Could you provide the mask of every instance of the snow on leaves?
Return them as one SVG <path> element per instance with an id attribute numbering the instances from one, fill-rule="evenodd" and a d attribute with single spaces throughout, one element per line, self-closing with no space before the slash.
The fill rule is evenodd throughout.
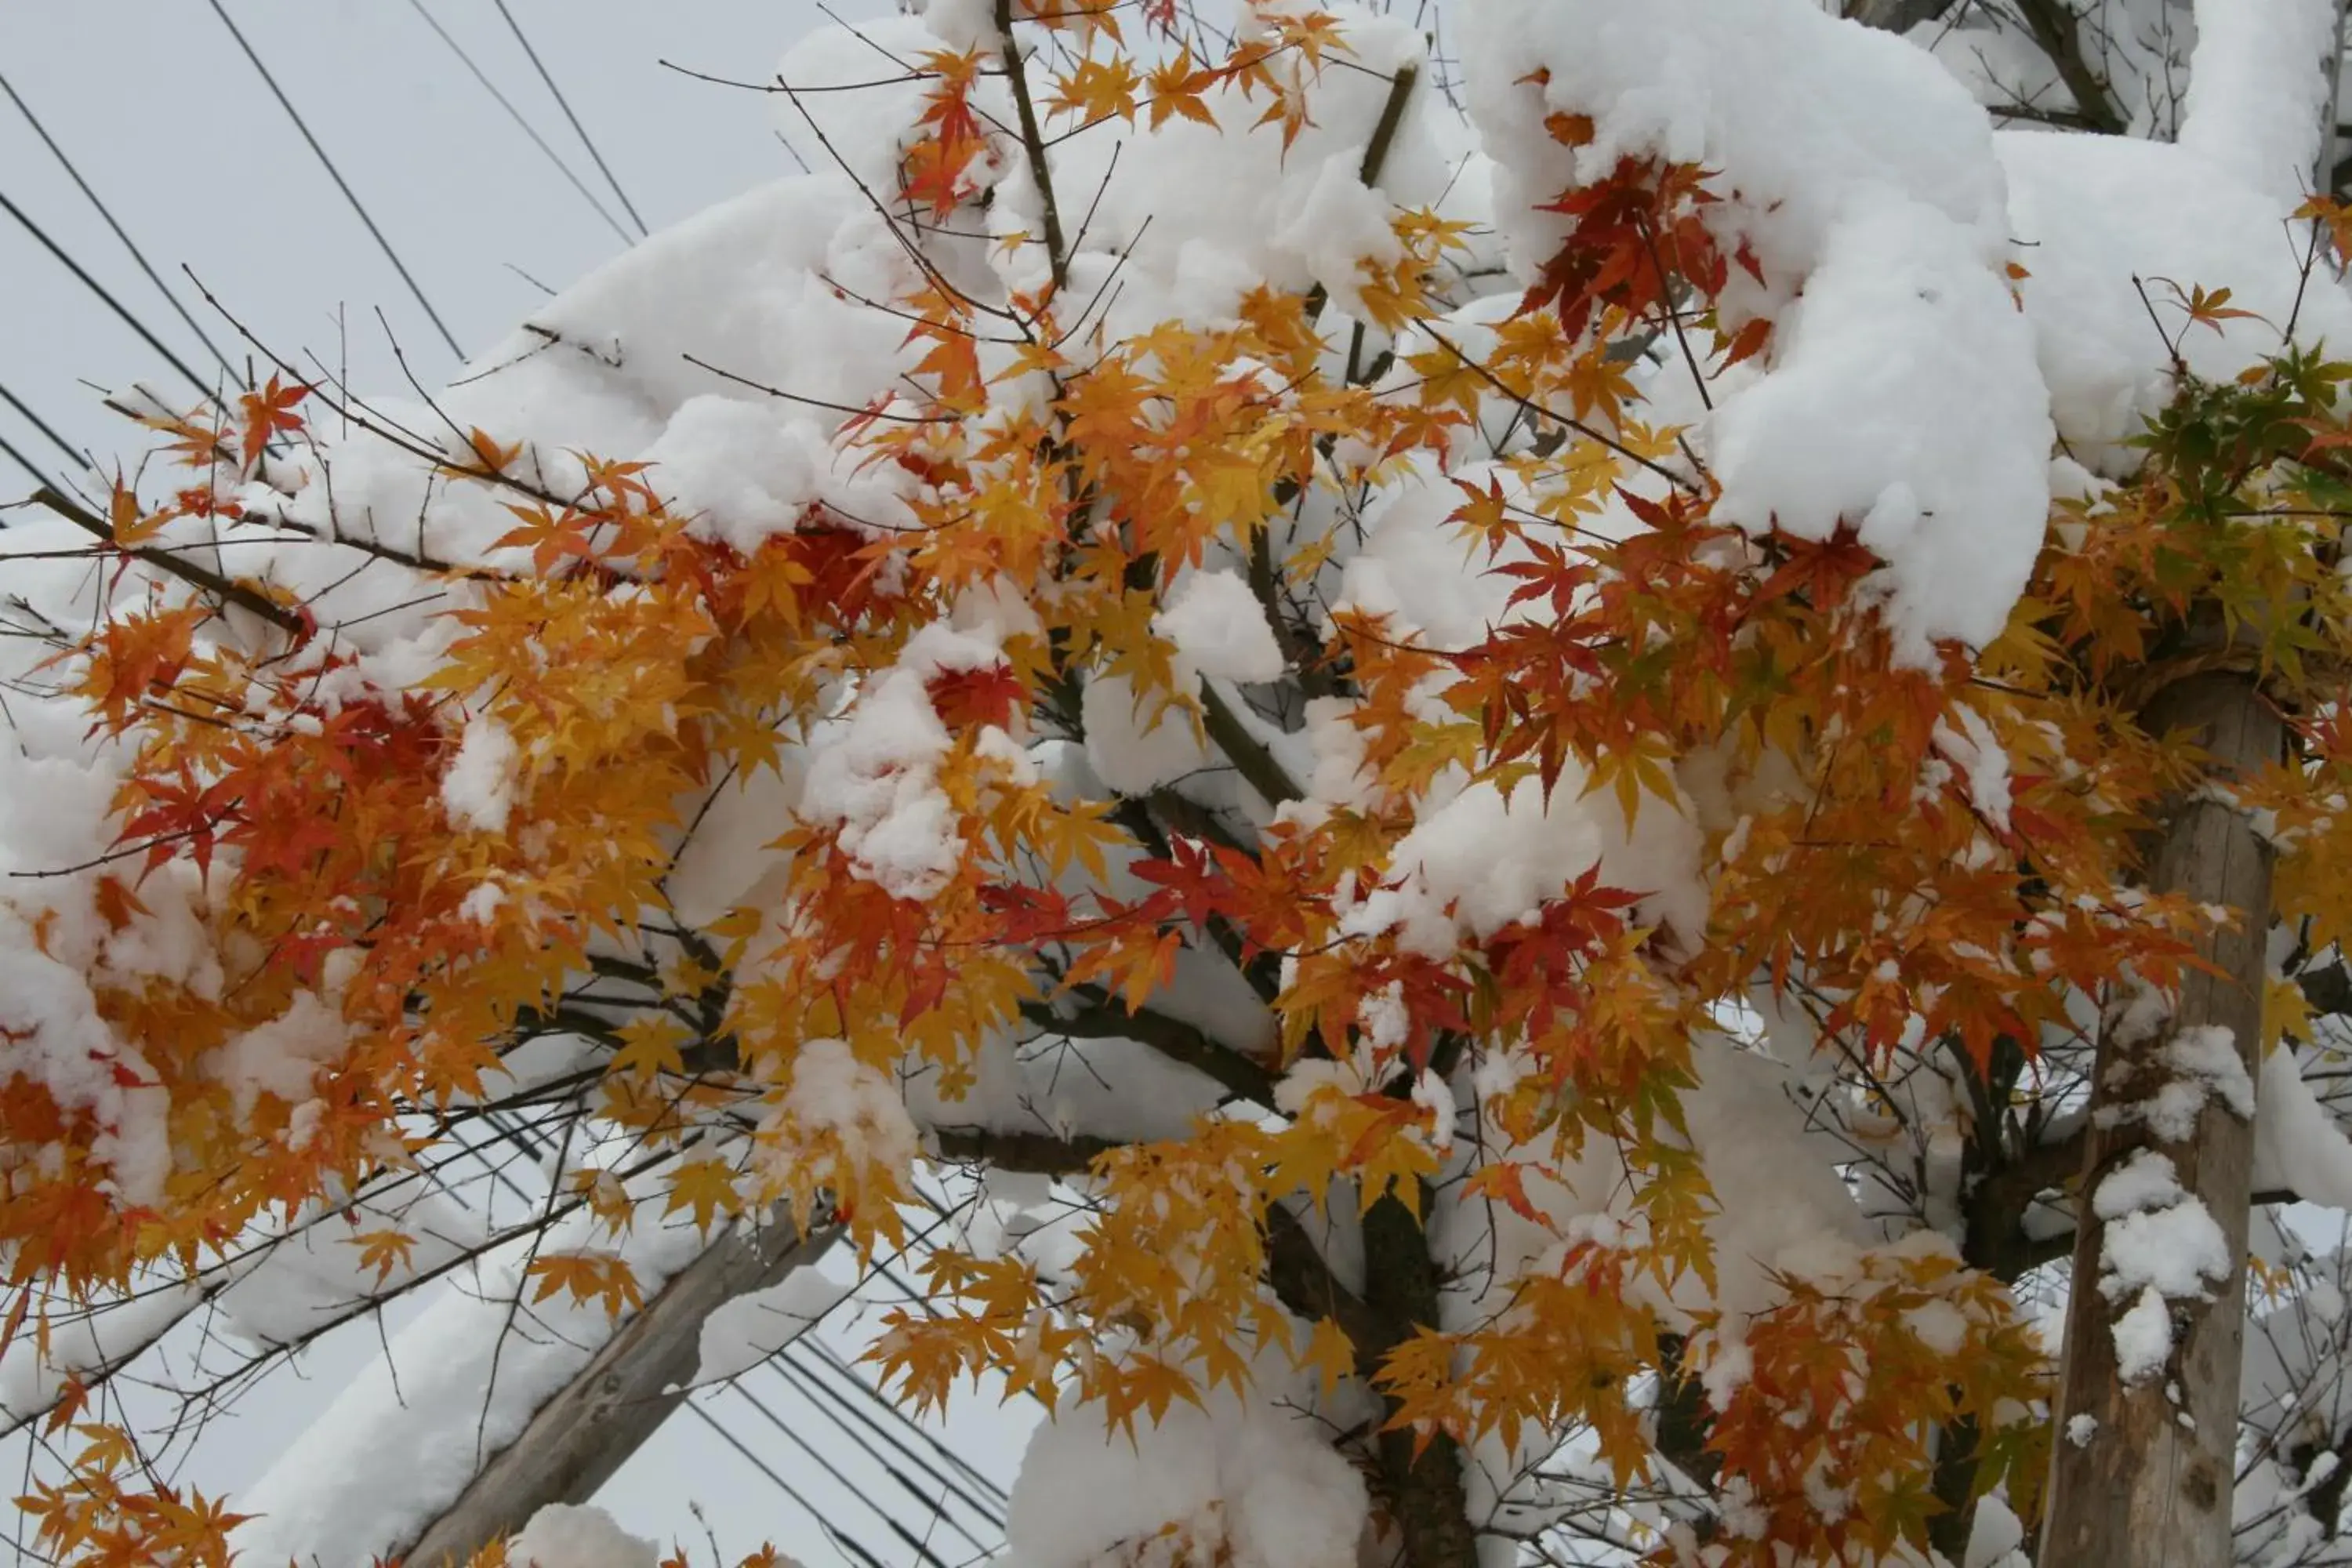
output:
<path id="1" fill-rule="evenodd" d="M 898 20 L 906 73 L 862 120 L 841 83 L 806 117 L 847 170 L 794 187 L 823 239 L 786 268 L 751 203 L 702 238 L 762 234 L 760 268 L 719 280 L 743 362 L 641 367 L 676 321 L 632 328 L 653 420 L 612 407 L 598 359 L 542 327 L 428 437 L 388 426 L 324 444 L 310 390 L 274 379 L 226 408 L 158 418 L 191 482 L 156 509 L 119 488 L 109 560 L 129 587 L 88 635 L 55 639 L 61 757 L 103 757 L 112 811 L 84 865 L 9 891 L 0 1036 L 0 1228 L 13 1278 L 96 1294 L 205 1263 L 257 1225 L 419 1165 L 546 1040 L 577 1067 L 530 1087 L 628 1155 L 573 1162 L 554 1185 L 569 1229 L 519 1271 L 524 1294 L 623 1318 L 647 1300 L 632 1237 L 662 1224 L 703 1238 L 784 1207 L 843 1223 L 863 1255 L 903 1243 L 920 1161 L 995 1157 L 1058 1176 L 1087 1201 L 1055 1248 L 942 1246 L 926 1258 L 930 1310 L 894 1315 L 875 1359 L 917 1406 L 991 1373 L 1083 1431 L 1146 1445 L 1178 1428 L 1296 1439 L 1265 1389 L 1288 1379 L 1344 1457 L 1298 1467 L 1329 1542 L 1466 1530 L 1475 1474 L 1526 1479 L 1567 1435 L 1621 1493 L 1669 1470 L 1709 1485 L 1717 1561 L 1862 1561 L 1922 1547 L 1952 1510 L 2038 1474 L 2037 1356 L 1993 1257 L 1958 1254 L 1930 1225 L 1737 1190 L 1738 1173 L 1820 1163 L 1769 1115 L 1705 1098 L 1798 1068 L 1837 1080 L 1827 1104 L 1859 1130 L 1928 1058 L 1987 1098 L 1938 1114 L 1976 1138 L 2118 972 L 2171 988 L 2217 912 L 2140 891 L 2133 838 L 2194 763 L 2134 721 L 2133 671 L 2176 650 L 2193 605 L 2223 605 L 2304 722 L 2299 763 L 2242 786 L 2291 847 L 2283 898 L 2324 947 L 2343 929 L 2342 585 L 2314 543 L 2342 496 L 2340 370 L 2291 350 L 2226 384 L 2187 380 L 2130 472 L 2050 505 L 2050 403 L 2015 307 L 1982 116 L 1927 86 L 1927 123 L 1829 170 L 1733 153 L 1779 110 L 1818 142 L 1833 110 L 1705 43 L 1647 121 L 1566 53 L 1586 5 L 1488 6 L 1528 26 L 1470 84 L 1492 163 L 1448 138 L 1417 41 L 1378 17 L 1262 4 L 1230 45 L 1026 2 Z M 116 1429 L 95 1423 L 71 1486 L 27 1505 L 55 1549 L 219 1555 L 218 1505 L 138 1489 Z M 203 522 L 265 543 L 292 629 L 125 554 Z M 1144 1529 L 1161 1548 L 1279 1567 L 1244 1477 Z M 1798 5 L 1754 5 L 1763 38 L 1914 83 L 1930 68 Z M 2157 1274 L 2138 1234 L 2187 1205 L 2130 1205 L 2103 1289 L 2160 1308 L 2220 1276 Z M 1757 467 L 1868 404 L 1828 489 Z M 400 580 L 403 593 L 336 622 L 321 560 Z M 373 1221 L 351 1242 L 378 1284 L 414 1273 L 413 1237 Z M 1892 320 L 1924 345 L 1916 377 L 1854 362 L 1855 342 Z M 2005 410 L 1968 435 L 1921 387 L 1943 377 Z M 1257 208 L 1228 223 L 1185 173 L 1209 158 Z M 500 391 L 502 374 L 578 400 L 576 429 Z M 1968 1428 L 1980 1461 L 1955 1482 L 1937 1436 Z M 2219 279 L 2190 324 L 2228 325 Z"/>

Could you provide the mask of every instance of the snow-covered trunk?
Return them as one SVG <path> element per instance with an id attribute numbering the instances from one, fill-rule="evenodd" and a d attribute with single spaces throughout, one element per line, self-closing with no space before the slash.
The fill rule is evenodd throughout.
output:
<path id="1" fill-rule="evenodd" d="M 2201 942 L 2198 955 L 2211 966 L 2187 973 L 2169 1017 L 2147 994 L 2112 1011 L 2098 1051 L 2041 1562 L 2073 1568 L 2206 1568 L 2229 1562 L 2253 1142 L 2252 1077 L 2258 1066 L 2271 892 L 2271 852 L 2245 816 L 2209 788 L 2180 798 L 2161 825 L 2149 866 L 2150 887 L 2234 911 L 2235 922 Z M 2218 783 L 2258 770 L 2282 755 L 2283 723 L 2245 675 L 2208 670 L 2171 683 L 2147 707 L 2141 722 L 2152 734 L 2181 731 L 2210 757 Z"/>

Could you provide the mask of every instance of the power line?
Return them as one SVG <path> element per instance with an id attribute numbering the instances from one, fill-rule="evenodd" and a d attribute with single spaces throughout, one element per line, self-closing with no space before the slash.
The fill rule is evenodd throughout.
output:
<path id="1" fill-rule="evenodd" d="M 28 105 L 5 79 L 0 75 L 0 93 L 5 94 L 144 273 L 186 325 L 226 372 L 234 376 L 235 369 L 175 293 L 169 289 L 134 242 Z"/>
<path id="2" fill-rule="evenodd" d="M 5 455 L 36 480 L 37 486 L 63 493 L 59 486 L 18 448 L 4 436 L 0 436 L 0 455 Z"/>
<path id="3" fill-rule="evenodd" d="M 73 447 L 38 414 L 13 393 L 5 384 L 0 384 L 0 402 L 5 402 L 73 463 L 86 468 L 89 464 L 89 457 Z"/>
<path id="4" fill-rule="evenodd" d="M 817 1338 L 797 1342 L 793 1350 L 808 1349 L 811 1366 L 827 1371 L 848 1384 L 861 1397 L 872 1402 L 920 1440 L 942 1461 L 954 1468 L 984 1493 L 993 1497 L 1000 1509 L 1006 1498 L 1003 1489 L 956 1450 L 927 1428 L 908 1418 L 902 1408 L 884 1395 L 835 1353 L 830 1345 Z"/>
<path id="5" fill-rule="evenodd" d="M 808 1405 L 828 1418 L 845 1438 L 871 1458 L 898 1487 L 920 1501 L 935 1501 L 940 1518 L 975 1548 L 987 1544 L 960 1522 L 946 1504 L 952 1497 L 988 1528 L 1001 1533 L 1005 1526 L 1002 1515 L 957 1484 L 953 1478 L 928 1464 L 886 1428 L 818 1383 L 807 1371 L 797 1368 L 788 1353 L 772 1364 L 775 1374 Z M 875 1445 L 877 1439 L 915 1468 L 929 1484 L 929 1489 Z M 865 1436 L 844 1418 L 845 1413 L 873 1436 Z"/>
<path id="6" fill-rule="evenodd" d="M 207 398 L 214 396 L 217 389 L 200 376 L 23 210 L 0 191 L 0 210 L 5 210 L 85 287 Z"/>
<path id="7" fill-rule="evenodd" d="M 407 0 L 411 6 L 481 85 L 625 244 L 631 243 L 631 237 L 570 166 L 545 140 L 467 53 L 426 8 L 422 0 Z"/>
<path id="8" fill-rule="evenodd" d="M 690 1398 L 683 1402 L 700 1420 L 811 1517 L 836 1547 L 845 1547 L 871 1568 L 884 1568 L 877 1558 L 854 1537 L 835 1529 L 812 1502 L 699 1403 Z"/>
<path id="9" fill-rule="evenodd" d="M 493 0 L 499 11 L 609 185 L 642 237 L 649 234 L 647 226 L 624 191 L 563 94 L 509 8 L 507 0 Z"/>
<path id="10" fill-rule="evenodd" d="M 463 351 L 388 240 L 274 78 L 222 5 L 220 0 L 206 0 L 348 202 L 454 355 L 462 361 Z"/>
<path id="11" fill-rule="evenodd" d="M 983 1490 L 979 1495 L 966 1489 L 953 1471 L 940 1468 L 891 1427 L 929 1441 L 936 1449 L 944 1447 L 900 1407 L 852 1372 L 846 1379 L 861 1400 L 854 1402 L 828 1385 L 819 1373 L 830 1365 L 824 1358 L 810 1354 L 802 1342 L 788 1346 L 778 1361 L 779 1370 L 803 1384 L 807 1389 L 850 1415 L 933 1480 L 948 1488 L 979 1515 L 1001 1529 L 1005 1496 L 983 1477 L 969 1478 Z M 883 1420 L 860 1406 L 861 1401 L 880 1410 Z"/>
<path id="12" fill-rule="evenodd" d="M 768 1405 L 739 1382 L 730 1385 L 733 1392 L 749 1402 L 759 1414 L 782 1435 L 803 1451 L 826 1474 L 854 1497 L 922 1562 L 931 1568 L 946 1568 L 934 1552 L 859 1485 L 851 1480 L 792 1425 L 782 1420 Z"/>

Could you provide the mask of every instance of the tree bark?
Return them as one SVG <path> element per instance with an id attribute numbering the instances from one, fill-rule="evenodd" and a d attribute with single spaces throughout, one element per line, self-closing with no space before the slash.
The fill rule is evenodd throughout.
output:
<path id="1" fill-rule="evenodd" d="M 541 1407 L 520 1436 L 482 1468 L 456 1502 L 399 1559 L 409 1568 L 434 1568 L 467 1563 L 483 1545 L 521 1528 L 539 1509 L 552 1503 L 583 1504 L 645 1443 L 683 1400 L 698 1364 L 701 1325 L 718 1307 L 741 1294 L 767 1288 L 821 1255 L 839 1232 L 824 1226 L 802 1237 L 782 1228 L 759 1240 L 726 1234 L 668 1281 L 641 1310 L 609 1339 L 577 1376 Z"/>
<path id="2" fill-rule="evenodd" d="M 2238 925 L 2208 937 L 2198 951 L 2213 970 L 2189 973 L 2171 1018 L 2139 1040 L 2106 1026 L 2097 1054 L 2041 1563 L 2070 1568 L 2209 1568 L 2228 1563 L 2253 1142 L 2252 1122 L 2210 1094 L 2186 1142 L 2165 1142 L 2129 1110 L 2179 1075 L 2167 1050 L 2184 1030 L 2206 1026 L 2229 1029 L 2249 1079 L 2258 1070 L 2271 889 L 2271 852 L 2241 811 L 2200 793 L 2170 803 L 2150 858 L 2150 886 L 2236 911 Z M 2158 1374 L 2126 1385 L 2118 1370 L 2114 1321 L 2130 1301 L 2108 1301 L 2097 1287 L 2108 1227 L 2091 1205 L 2100 1182 L 2139 1149 L 2154 1149 L 2171 1161 L 2182 1189 L 2203 1205 L 2221 1232 L 2232 1269 L 2208 1301 L 2174 1300 L 2172 1355 Z M 2150 702 L 2141 722 L 2151 733 L 2182 730 L 2211 757 L 2217 780 L 2250 773 L 2282 755 L 2284 726 L 2245 674 L 2210 669 L 2171 683 Z"/>
<path id="3" fill-rule="evenodd" d="M 1381 1489 L 1402 1542 L 1401 1563 L 1407 1568 L 1478 1568 L 1477 1532 L 1469 1518 L 1460 1448 L 1449 1436 L 1436 1436 L 1421 1444 L 1411 1430 L 1383 1430 L 1375 1442 Z M 1422 1222 L 1392 1194 L 1382 1197 L 1364 1215 L 1365 1300 L 1370 1309 L 1395 1326 L 1399 1342 L 1417 1327 L 1436 1327 L 1440 1280 Z M 1424 1188 L 1420 1207 L 1427 1213 L 1431 1197 Z"/>
<path id="4" fill-rule="evenodd" d="M 1954 7 L 1958 0 L 1851 0 L 1844 11 L 1846 17 L 1871 27 L 1903 33 L 1923 22 L 1937 19 Z"/>

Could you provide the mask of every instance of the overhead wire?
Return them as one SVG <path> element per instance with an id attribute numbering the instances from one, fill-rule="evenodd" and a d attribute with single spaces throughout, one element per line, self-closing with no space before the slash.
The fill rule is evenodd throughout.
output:
<path id="1" fill-rule="evenodd" d="M 556 169 L 625 244 L 632 242 L 632 237 L 586 184 L 456 39 L 428 10 L 422 0 L 407 0 L 411 6 Z"/>
<path id="2" fill-rule="evenodd" d="M 224 370 L 234 377 L 235 368 L 178 296 L 169 288 L 143 253 L 34 111 L 4 76 L 0 74 L 0 93 L 5 93 L 92 207 L 96 210 L 146 277 Z"/>
<path id="3" fill-rule="evenodd" d="M 861 1396 L 873 1403 L 915 1435 L 941 1460 L 986 1494 L 992 1496 L 1000 1508 L 1008 1496 L 1003 1488 L 975 1467 L 965 1457 L 924 1426 L 909 1418 L 899 1405 L 889 1399 L 839 1356 L 832 1347 L 821 1340 L 813 1339 L 805 1342 L 816 1364 L 849 1384 Z"/>
<path id="4" fill-rule="evenodd" d="M 5 436 L 0 436 L 0 455 L 5 455 L 34 479 L 38 486 L 52 489 L 58 489 L 58 484 L 18 447 Z"/>
<path id="5" fill-rule="evenodd" d="M 0 401 L 13 409 L 71 462 L 85 469 L 91 465 L 89 456 L 76 448 L 36 411 L 11 391 L 5 384 L 0 384 Z"/>
<path id="6" fill-rule="evenodd" d="M 613 173 L 552 76 L 504 0 L 494 0 L 496 7 L 599 170 L 642 237 L 649 234 L 649 229 Z"/>
<path id="7" fill-rule="evenodd" d="M 893 1534 L 932 1568 L 947 1568 L 935 1552 L 866 1491 L 846 1477 L 804 1436 L 740 1382 L 731 1384 L 732 1391 L 751 1404 L 770 1425 L 802 1450 L 829 1476 L 866 1507 Z"/>
<path id="8" fill-rule="evenodd" d="M 833 1413 L 836 1405 L 989 1527 L 1001 1530 L 1003 1489 L 883 1395 L 821 1342 L 802 1366 L 773 1369 L 783 1384 L 838 1426 L 903 1489 L 922 1497 L 913 1479 Z M 208 3 L 453 353 L 462 353 L 450 331 L 388 239 L 220 0 Z M 0 79 L 0 86 L 173 309 L 225 368 L 234 370 L 12 87 Z M 215 391 L 130 310 L 2 194 L 4 208 L 152 348 L 207 396 Z M 614 232 L 625 241 L 628 233 L 423 5 L 410 0 L 411 5 Z M 784 1494 L 809 1512 L 835 1544 L 874 1568 L 884 1566 L 867 1546 L 833 1527 L 803 1494 L 698 1402 L 688 1401 L 697 1415 Z M 495 0 L 500 14 L 640 235 L 646 226 L 504 0 Z M 938 1555 L 907 1531 L 866 1492 L 836 1470 L 761 1401 L 738 1385 L 734 1391 L 817 1461 L 921 1558 L 936 1565 Z M 820 1372 L 839 1378 L 980 1490 L 977 1496 L 839 1392 L 824 1386 Z M 0 385 L 0 397 L 78 466 L 89 461 L 12 392 Z M 40 467 L 2 436 L 0 451 L 42 484 L 54 483 Z M 977 1539 L 948 1512 L 941 1498 L 940 1518 L 960 1536 L 978 1546 Z"/>
<path id="9" fill-rule="evenodd" d="M 977 1514 L 1002 1528 L 1005 1495 L 984 1477 L 962 1478 L 909 1444 L 907 1438 L 891 1430 L 891 1424 L 936 1445 L 937 1439 L 866 1381 L 851 1372 L 847 1379 L 861 1398 L 855 1401 L 827 1384 L 831 1366 L 796 1342 L 779 1360 L 780 1370 L 800 1382 L 814 1396 L 843 1411 L 928 1477 L 950 1489 Z M 888 1425 L 864 1406 L 870 1404 L 891 1419 Z M 983 1489 L 978 1494 L 967 1489 L 967 1481 Z"/>
<path id="10" fill-rule="evenodd" d="M 707 1426 L 819 1524 L 819 1528 L 838 1546 L 845 1546 L 870 1568 L 886 1568 L 879 1559 L 856 1538 L 832 1525 L 822 1512 L 802 1493 L 698 1402 L 688 1398 L 684 1404 Z"/>
<path id="11" fill-rule="evenodd" d="M 80 283 L 206 398 L 214 396 L 218 389 L 197 374 L 188 364 L 40 226 L 4 193 L 0 191 L 0 207 L 74 276 Z"/>
<path id="12" fill-rule="evenodd" d="M 464 359 L 459 344 L 395 250 L 269 70 L 219 0 L 206 1 L 347 201 L 455 357 Z"/>

